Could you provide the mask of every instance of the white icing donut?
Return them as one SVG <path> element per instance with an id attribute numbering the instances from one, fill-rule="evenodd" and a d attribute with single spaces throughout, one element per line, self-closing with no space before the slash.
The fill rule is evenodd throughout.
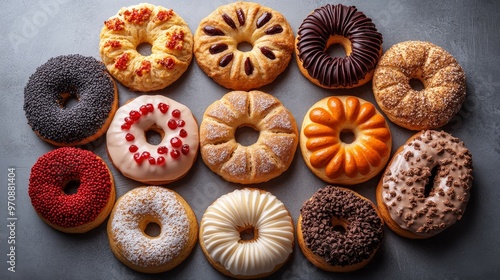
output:
<path id="1" fill-rule="evenodd" d="M 177 193 L 166 188 L 154 186 L 136 188 L 123 195 L 116 203 L 108 223 L 108 236 L 111 248 L 116 257 L 130 267 L 141 272 L 160 272 L 168 270 L 182 262 L 189 254 L 196 243 L 197 231 L 196 219 L 192 211 Z M 147 225 L 152 222 L 157 223 L 160 227 L 160 234 L 155 237 L 148 236 L 144 231 Z"/>
<path id="2" fill-rule="evenodd" d="M 253 276 L 257 275 L 261 276 L 270 274 L 279 268 L 286 261 L 293 250 L 293 223 L 289 213 L 282 202 L 270 193 L 256 189 L 244 189 L 234 191 L 222 196 L 213 203 L 205 212 L 200 223 L 200 244 L 208 259 L 220 264 L 232 275 Z M 254 236 L 252 240 L 241 240 L 240 231 L 254 228 Z"/>
<path id="3" fill-rule="evenodd" d="M 188 172 L 196 158 L 199 144 L 199 136 L 197 123 L 189 108 L 167 97 L 159 95 L 154 96 L 144 95 L 132 100 L 118 109 L 107 132 L 107 150 L 110 158 L 114 165 L 125 176 L 138 181 L 150 184 L 165 184 L 179 179 Z M 145 134 L 149 130 L 157 130 L 163 135 L 161 143 L 154 145 L 147 142 Z"/>

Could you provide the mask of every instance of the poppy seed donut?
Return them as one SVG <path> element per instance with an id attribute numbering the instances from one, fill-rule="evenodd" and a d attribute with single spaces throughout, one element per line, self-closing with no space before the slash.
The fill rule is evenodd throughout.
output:
<path id="1" fill-rule="evenodd" d="M 53 145 L 60 146 L 73 146 L 86 144 L 100 137 L 106 130 L 109 125 L 118 105 L 118 96 L 117 89 L 113 80 L 102 63 L 94 58 L 75 54 L 58 56 L 50 59 L 44 64 L 38 67 L 30 77 L 24 91 L 24 110 L 28 123 L 41 139 Z M 65 103 L 68 98 L 76 98 L 79 102 L 70 108 L 65 107 Z"/>

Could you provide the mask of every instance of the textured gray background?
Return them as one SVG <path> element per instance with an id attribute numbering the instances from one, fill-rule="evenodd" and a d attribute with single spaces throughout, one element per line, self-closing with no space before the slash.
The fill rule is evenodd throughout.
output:
<path id="1" fill-rule="evenodd" d="M 289 262 L 271 277 L 278 279 L 475 279 L 497 279 L 500 272 L 500 224 L 497 218 L 500 208 L 499 174 L 497 167 L 500 150 L 499 103 L 500 77 L 500 34 L 497 29 L 500 25 L 500 1 L 407 1 L 345 1 L 344 4 L 354 5 L 371 17 L 384 37 L 384 51 L 396 43 L 407 40 L 426 40 L 442 46 L 457 58 L 467 73 L 468 95 L 461 111 L 444 129 L 463 140 L 472 152 L 474 161 L 474 182 L 471 199 L 462 220 L 438 236 L 427 240 L 411 240 L 400 237 L 386 228 L 384 244 L 371 263 L 359 271 L 346 274 L 326 273 L 314 267 L 305 259 L 297 246 Z M 40 2 L 8 0 L 1 3 L 0 27 L 2 31 L 0 80 L 3 98 L 0 104 L 1 133 L 0 194 L 0 279 L 123 279 L 162 278 L 194 279 L 224 278 L 208 264 L 198 245 L 185 262 L 170 272 L 157 275 L 140 274 L 121 264 L 112 254 L 109 248 L 105 224 L 88 233 L 80 235 L 68 235 L 54 230 L 43 223 L 34 212 L 27 194 L 27 185 L 30 169 L 38 157 L 55 148 L 38 139 L 27 124 L 23 111 L 23 89 L 29 77 L 37 67 L 53 56 L 76 53 L 99 58 L 98 47 L 100 30 L 104 21 L 117 12 L 120 7 L 140 3 L 136 1 L 89 1 L 53 0 Z M 374 102 L 370 83 L 358 89 L 330 91 L 315 86 L 302 76 L 293 60 L 285 72 L 273 83 L 260 89 L 277 97 L 291 110 L 300 126 L 304 115 L 311 105 L 325 96 L 341 94 L 354 95 Z M 278 178 L 256 186 L 270 191 L 283 201 L 296 221 L 302 203 L 326 183 L 312 176 L 298 150 L 288 171 Z M 178 192 L 191 204 L 199 220 L 205 210 L 216 198 L 242 186 L 226 182 L 208 169 L 199 157 L 187 177 L 167 186 Z M 189 106 L 200 122 L 205 108 L 228 91 L 215 83 L 204 74 L 194 60 L 188 70 L 174 85 L 154 94 L 163 94 Z M 16 167 L 17 197 L 16 273 L 7 272 L 7 177 L 7 167 Z M 199 21 L 217 7 L 230 1 L 151 1 L 174 10 L 186 20 L 194 33 Z M 295 32 L 306 15 L 315 8 L 324 5 L 327 1 L 296 1 L 259 1 L 264 5 L 275 9 L 285 15 Z M 123 177 L 113 169 L 118 197 L 140 184 Z M 392 124 L 393 152 L 413 133 Z M 375 196 L 377 178 L 353 188 L 372 200 Z M 84 147 L 102 156 L 109 163 L 105 150 L 105 139 L 101 138 Z M 138 95 L 119 85 L 120 104 Z"/>

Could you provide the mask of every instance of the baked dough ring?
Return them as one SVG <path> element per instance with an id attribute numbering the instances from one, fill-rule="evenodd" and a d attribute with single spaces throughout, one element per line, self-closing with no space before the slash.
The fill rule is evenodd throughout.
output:
<path id="1" fill-rule="evenodd" d="M 420 130 L 437 128 L 446 124 L 459 110 L 466 96 L 466 75 L 455 58 L 442 48 L 431 43 L 419 41 L 406 41 L 395 45 L 385 52 L 378 64 L 373 77 L 373 90 L 376 101 L 381 109 L 391 121 L 398 125 L 411 130 Z M 409 82 L 413 79 L 419 79 L 425 88 L 419 91 L 412 89 Z"/>
<path id="2" fill-rule="evenodd" d="M 298 134 L 297 127 L 294 117 L 282 104 L 278 99 L 266 93 L 259 91 L 232 91 L 223 96 L 220 100 L 216 101 L 206 109 L 200 128 L 200 149 L 203 160 L 210 169 L 221 176 L 227 181 L 244 184 L 248 184 L 264 182 L 276 177 L 288 169 L 293 159 L 298 142 Z M 244 146 L 235 141 L 235 133 L 238 127 L 249 126 L 260 132 L 257 142 L 249 146 Z"/>
<path id="3" fill-rule="evenodd" d="M 310 108 L 305 117 L 301 128 L 300 143 L 302 153 L 305 163 L 314 174 L 326 182 L 347 185 L 357 184 L 368 180 L 375 176 L 383 169 L 390 157 L 392 142 L 391 132 L 385 119 L 370 102 L 351 96 L 338 96 L 334 97 L 327 97 L 319 101 Z M 354 139 L 353 143 L 344 143 L 341 139 L 341 133 L 346 131 L 354 133 Z"/>
<path id="4" fill-rule="evenodd" d="M 289 64 L 294 48 L 294 36 L 293 31 L 283 15 L 272 9 L 255 3 L 247 2 L 238 2 L 221 6 L 201 21 L 194 35 L 194 54 L 200 68 L 216 82 L 225 87 L 236 90 L 246 90 L 255 89 L 272 82 Z M 252 50 L 247 52 L 238 50 L 238 43 L 247 42 L 253 46 Z"/>
<path id="5" fill-rule="evenodd" d="M 99 45 L 101 57 L 110 73 L 123 84 L 133 90 L 145 92 L 162 89 L 174 82 L 186 71 L 192 59 L 193 36 L 186 22 L 172 10 L 146 3 L 142 3 L 137 5 L 121 8 L 117 14 L 105 22 L 100 34 L 100 41 Z M 149 43 L 152 47 L 150 56 L 142 56 L 135 48 L 142 43 Z"/>

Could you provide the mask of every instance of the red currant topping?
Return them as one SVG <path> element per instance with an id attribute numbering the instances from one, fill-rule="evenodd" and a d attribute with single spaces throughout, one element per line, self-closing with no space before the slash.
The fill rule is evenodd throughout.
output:
<path id="1" fill-rule="evenodd" d="M 157 164 L 160 165 L 161 165 L 165 164 L 165 158 L 163 156 L 159 156 L 157 159 Z"/>
<path id="2" fill-rule="evenodd" d="M 143 160 L 143 159 L 140 154 L 141 153 L 135 153 L 134 156 L 134 160 L 139 164 L 141 164 Z"/>
<path id="3" fill-rule="evenodd" d="M 168 127 L 173 130 L 174 129 L 178 128 L 177 127 L 177 123 L 174 119 L 170 119 L 168 122 Z"/>
<path id="4" fill-rule="evenodd" d="M 168 105 L 164 103 L 160 103 L 158 104 L 158 108 L 163 114 L 167 113 L 168 109 L 169 109 L 169 105 Z"/>
<path id="5" fill-rule="evenodd" d="M 135 153 L 138 149 L 139 148 L 135 145 L 131 145 L 130 147 L 129 145 L 129 150 L 130 152 Z"/>
<path id="6" fill-rule="evenodd" d="M 184 127 L 185 123 L 185 121 L 183 120 L 178 120 L 177 122 L 177 126 L 180 127 Z"/>
<path id="7" fill-rule="evenodd" d="M 188 144 L 184 144 L 181 149 L 182 154 L 187 155 L 189 152 L 189 146 Z"/>
<path id="8" fill-rule="evenodd" d="M 160 154 L 164 154 L 168 153 L 168 148 L 164 146 L 160 146 L 157 148 L 157 152 Z"/>
<path id="9" fill-rule="evenodd" d="M 172 147 L 176 148 L 181 147 L 182 143 L 182 140 L 177 137 L 173 137 L 170 141 L 170 142 L 172 146 Z"/>
<path id="10" fill-rule="evenodd" d="M 127 141 L 133 141 L 135 138 L 133 134 L 129 133 L 127 133 L 125 137 Z"/>
<path id="11" fill-rule="evenodd" d="M 143 159 L 148 159 L 150 157 L 150 153 L 146 151 L 144 151 L 141 156 L 142 159 L 145 160 Z"/>
<path id="12" fill-rule="evenodd" d="M 147 115 L 149 112 L 149 111 L 146 106 L 147 105 L 143 105 L 140 107 L 140 111 L 143 115 Z"/>
<path id="13" fill-rule="evenodd" d="M 182 129 L 181 129 L 179 133 L 179 136 L 183 138 L 187 137 L 188 134 L 186 130 Z"/>
<path id="14" fill-rule="evenodd" d="M 150 103 L 148 103 L 145 105 L 148 111 L 149 112 L 153 112 L 154 110 L 154 106 Z"/>
<path id="15" fill-rule="evenodd" d="M 134 123 L 134 119 L 133 121 L 130 117 L 125 117 L 124 119 L 125 123 L 129 124 L 133 124 Z"/>
<path id="16" fill-rule="evenodd" d="M 154 157 L 150 157 L 148 160 L 151 165 L 152 163 L 152 165 L 156 164 L 156 159 Z"/>
<path id="17" fill-rule="evenodd" d="M 177 150 L 173 149 L 170 153 L 171 157 L 175 159 L 176 159 L 180 156 L 180 152 Z"/>
<path id="18" fill-rule="evenodd" d="M 172 111 L 172 116 L 176 118 L 179 118 L 181 114 L 180 110 L 176 109 Z"/>
<path id="19" fill-rule="evenodd" d="M 126 123 L 125 123 L 121 125 L 121 129 L 123 130 L 127 130 L 130 129 L 131 125 L 132 124 Z"/>
<path id="20" fill-rule="evenodd" d="M 141 114 L 138 111 L 132 110 L 129 114 L 132 120 L 136 121 L 140 118 Z"/>

